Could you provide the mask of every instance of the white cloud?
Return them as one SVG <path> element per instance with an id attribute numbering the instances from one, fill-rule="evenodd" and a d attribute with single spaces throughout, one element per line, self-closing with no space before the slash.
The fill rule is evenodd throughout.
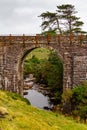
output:
<path id="1" fill-rule="evenodd" d="M 30 0 L 32 1 L 26 0 L 3 0 L 1 1 L 0 2 L 0 34 L 5 33 L 9 34 L 10 33 L 21 33 L 19 34 L 28 33 L 37 33 L 41 31 L 40 25 L 41 23 L 41 19 L 37 17 L 43 12 L 48 11 L 55 11 L 57 5 L 66 4 L 71 4 L 75 5 L 75 7 L 78 12 L 78 14 L 77 14 L 85 24 L 84 27 L 86 31 L 87 26 L 87 22 L 86 24 L 87 18 L 87 13 L 86 15 L 87 7 L 86 0 L 81 1 L 81 0 L 76 1 L 74 0 L 42 0 Z"/>
<path id="2" fill-rule="evenodd" d="M 31 8 L 26 7 L 28 8 L 25 7 L 25 8 L 20 7 L 22 8 L 17 8 L 14 10 L 14 14 L 15 13 L 20 16 L 23 15 L 21 16 L 26 15 L 32 14 L 33 11 L 35 11 Z"/>

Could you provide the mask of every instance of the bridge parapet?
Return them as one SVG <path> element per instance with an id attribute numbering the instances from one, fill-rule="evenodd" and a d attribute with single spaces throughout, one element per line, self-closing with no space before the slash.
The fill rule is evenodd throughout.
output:
<path id="1" fill-rule="evenodd" d="M 59 35 L 59 34 L 54 36 L 48 35 L 47 36 L 43 35 L 29 36 L 25 36 L 24 34 L 19 36 L 14 36 L 14 35 L 12 36 L 11 34 L 7 36 L 0 36 L 0 42 L 2 43 L 9 44 L 9 43 L 11 44 L 16 43 L 14 44 L 18 43 L 16 44 L 23 43 L 29 43 L 42 44 L 40 43 L 45 44 L 52 44 L 54 43 L 63 45 L 65 46 L 76 45 L 80 46 L 79 45 L 87 46 L 87 36 L 85 35 L 77 35 L 79 36 L 73 35 Z"/>

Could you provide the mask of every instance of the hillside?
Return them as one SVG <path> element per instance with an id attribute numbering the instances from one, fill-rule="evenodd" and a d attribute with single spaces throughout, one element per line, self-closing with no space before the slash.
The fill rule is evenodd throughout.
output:
<path id="1" fill-rule="evenodd" d="M 87 130 L 87 125 L 81 124 L 74 121 L 68 118 L 66 118 L 62 115 L 57 114 L 52 112 L 47 111 L 38 109 L 29 105 L 28 106 L 28 102 L 16 94 L 14 94 L 6 92 L 0 91 L 0 130 Z"/>
<path id="2" fill-rule="evenodd" d="M 49 55 L 50 51 L 50 50 L 47 49 L 42 47 L 43 48 L 38 48 L 32 51 L 27 55 L 26 59 L 30 59 L 31 57 L 35 55 L 38 59 L 47 59 Z"/>

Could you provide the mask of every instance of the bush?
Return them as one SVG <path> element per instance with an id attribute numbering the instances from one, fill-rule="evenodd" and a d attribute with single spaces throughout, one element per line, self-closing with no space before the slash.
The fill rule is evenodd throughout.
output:
<path id="1" fill-rule="evenodd" d="M 84 106 L 83 106 L 80 108 L 78 114 L 79 112 L 80 120 L 81 120 L 85 121 L 83 122 L 86 123 L 87 115 L 87 105 L 86 105 Z"/>
<path id="2" fill-rule="evenodd" d="M 84 81 L 84 82 L 79 85 L 80 86 L 76 86 L 71 90 L 65 91 L 62 96 L 63 104 L 64 110 L 63 108 L 64 112 L 69 112 L 67 113 L 70 114 L 72 113 L 73 115 L 78 117 L 79 116 L 82 121 L 83 119 L 85 123 L 86 122 L 87 116 L 87 82 Z M 71 109 L 67 111 L 66 110 L 68 109 Z M 66 108 L 67 106 L 67 109 Z"/>
<path id="3" fill-rule="evenodd" d="M 71 103 L 72 95 L 72 90 L 70 89 L 68 89 L 64 91 L 62 95 L 62 99 L 63 107 L 62 105 L 63 109 L 63 113 L 65 114 L 68 113 L 66 114 L 71 114 L 72 112 L 72 107 Z"/>

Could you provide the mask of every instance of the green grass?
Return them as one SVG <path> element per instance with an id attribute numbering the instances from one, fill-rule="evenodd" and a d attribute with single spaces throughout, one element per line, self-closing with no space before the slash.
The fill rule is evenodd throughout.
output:
<path id="1" fill-rule="evenodd" d="M 4 107 L 8 111 L 8 115 L 4 118 L 0 117 L 0 130 L 87 130 L 87 125 L 83 124 L 77 123 L 73 120 L 65 117 L 62 115 L 47 111 L 38 109 L 29 105 L 28 104 L 22 97 L 15 94 L 10 93 L 6 92 L 0 91 L 0 107 Z"/>
<path id="2" fill-rule="evenodd" d="M 51 51 L 45 48 L 38 48 L 34 50 L 27 55 L 26 59 L 30 59 L 34 54 L 38 59 L 47 59 L 50 52 Z"/>

